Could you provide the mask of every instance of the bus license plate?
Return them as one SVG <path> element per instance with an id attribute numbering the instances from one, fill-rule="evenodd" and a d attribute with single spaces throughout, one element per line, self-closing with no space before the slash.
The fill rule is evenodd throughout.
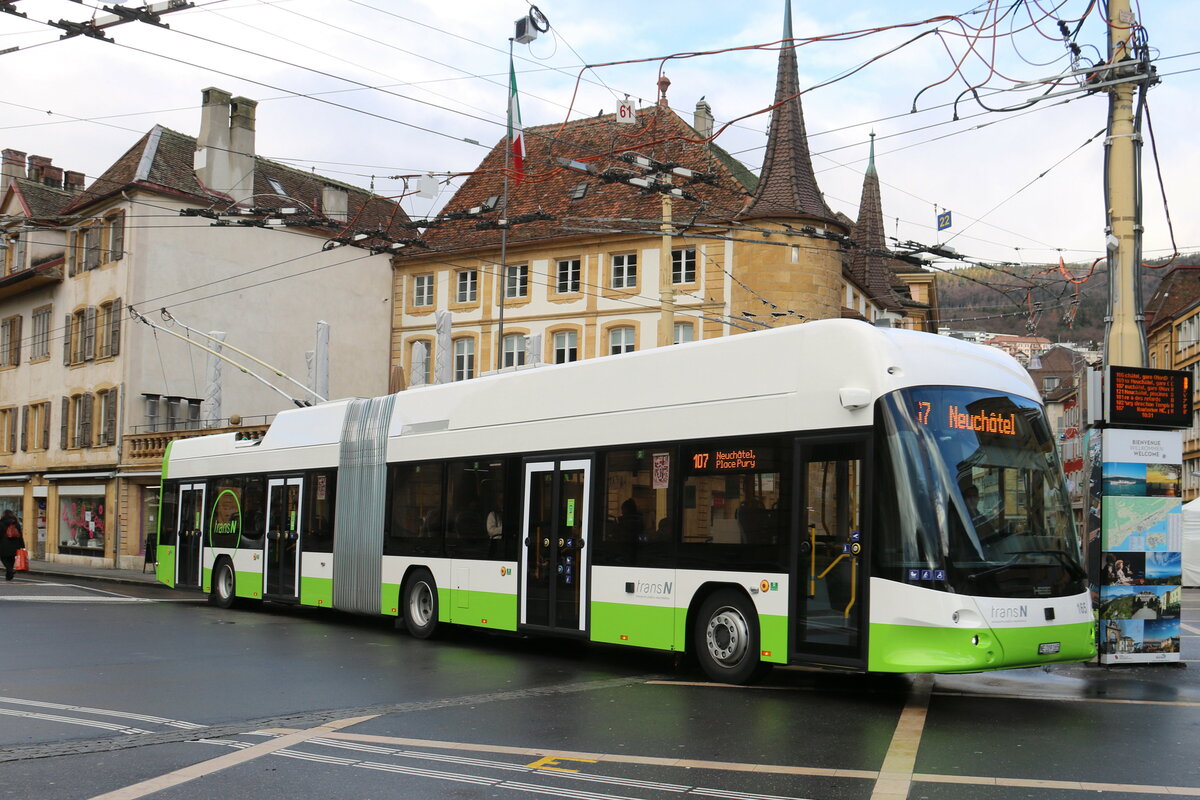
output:
<path id="1" fill-rule="evenodd" d="M 1056 654 L 1060 652 L 1061 646 L 1059 642 L 1053 642 L 1049 643 L 1043 643 L 1039 645 L 1038 650 L 1039 655 L 1045 655 Z"/>

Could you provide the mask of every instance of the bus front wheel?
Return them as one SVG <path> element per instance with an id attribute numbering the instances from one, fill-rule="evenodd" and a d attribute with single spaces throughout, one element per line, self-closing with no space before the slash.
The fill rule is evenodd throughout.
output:
<path id="1" fill-rule="evenodd" d="M 734 684 L 750 683 L 760 677 L 766 670 L 759 657 L 759 633 L 755 609 L 752 603 L 741 593 L 731 589 L 722 589 L 712 594 L 703 602 L 695 619 L 694 638 L 695 647 L 700 666 L 708 677 L 715 681 Z"/>
<path id="2" fill-rule="evenodd" d="M 236 599 L 236 576 L 231 562 L 227 559 L 222 559 L 217 563 L 212 576 L 211 601 L 220 608 L 225 609 L 232 607 Z"/>
<path id="3" fill-rule="evenodd" d="M 412 636 L 422 639 L 430 638 L 435 633 L 438 626 L 438 598 L 436 584 L 431 573 L 425 569 L 419 569 L 412 574 L 405 585 L 404 593 L 403 612 L 405 627 Z"/>

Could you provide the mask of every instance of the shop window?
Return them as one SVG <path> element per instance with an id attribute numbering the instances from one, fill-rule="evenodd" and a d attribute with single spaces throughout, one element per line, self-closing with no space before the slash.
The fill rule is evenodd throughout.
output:
<path id="1" fill-rule="evenodd" d="M 71 552 L 99 556 L 103 555 L 106 529 L 106 508 L 103 494 L 59 494 L 59 509 L 60 513 L 59 536 L 60 552 Z"/>

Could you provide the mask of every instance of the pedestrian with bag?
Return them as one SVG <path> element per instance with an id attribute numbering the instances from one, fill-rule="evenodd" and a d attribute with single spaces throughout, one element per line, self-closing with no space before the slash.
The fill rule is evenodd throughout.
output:
<path id="1" fill-rule="evenodd" d="M 9 509 L 0 514 L 0 562 L 4 567 L 6 581 L 12 581 L 14 574 L 15 564 L 18 552 L 25 549 L 21 526 L 13 511 Z"/>

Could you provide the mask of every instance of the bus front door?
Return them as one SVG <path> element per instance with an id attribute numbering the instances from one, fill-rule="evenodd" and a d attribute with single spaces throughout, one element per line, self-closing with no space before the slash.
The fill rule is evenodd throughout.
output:
<path id="1" fill-rule="evenodd" d="M 300 525 L 302 478 L 297 477 L 268 480 L 267 518 L 268 522 L 264 554 L 264 597 L 280 600 L 294 600 L 298 597 L 301 543 L 300 538 Z"/>
<path id="2" fill-rule="evenodd" d="M 205 522 L 204 518 L 205 492 L 205 483 L 181 484 L 179 491 L 175 586 L 180 587 L 201 588 Z"/>
<path id="3" fill-rule="evenodd" d="M 525 465 L 524 535 L 520 558 L 521 588 L 519 619 L 522 626 L 569 633 L 587 631 L 586 611 L 587 583 L 591 546 L 589 532 L 591 459 L 575 459 L 529 463 Z"/>
<path id="4" fill-rule="evenodd" d="M 819 660 L 852 667 L 866 666 L 864 626 L 869 579 L 864 536 L 865 498 L 869 497 L 869 487 L 864 486 L 867 442 L 862 438 L 856 440 L 803 442 L 797 446 L 802 498 L 791 599 L 792 653 L 800 660 Z"/>

